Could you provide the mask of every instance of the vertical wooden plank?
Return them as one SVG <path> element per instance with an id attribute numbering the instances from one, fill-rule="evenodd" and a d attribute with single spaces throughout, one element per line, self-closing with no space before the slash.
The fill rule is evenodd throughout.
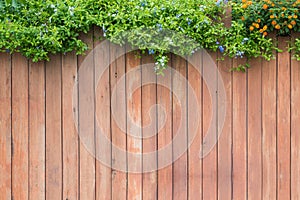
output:
<path id="1" fill-rule="evenodd" d="M 157 82 L 159 82 L 163 85 L 157 85 L 157 104 L 159 105 L 157 109 L 158 132 L 158 166 L 164 168 L 160 168 L 158 172 L 158 199 L 169 200 L 173 199 L 173 187 L 172 185 L 173 181 L 173 168 L 172 163 L 166 166 L 162 165 L 169 160 L 172 160 L 172 149 L 163 153 L 159 151 L 161 149 L 165 147 L 172 142 L 172 94 L 171 71 L 166 71 L 164 76 L 157 76 Z M 169 61 L 168 66 L 171 66 L 171 61 Z M 170 56 L 169 54 L 169 60 L 171 60 Z M 164 122 L 163 124 L 159 122 Z"/>
<path id="2" fill-rule="evenodd" d="M 174 72 L 172 75 L 173 99 L 173 138 L 176 137 L 176 134 L 183 134 L 178 144 L 173 139 L 173 154 L 174 158 L 173 171 L 173 198 L 175 199 L 182 200 L 187 199 L 187 194 L 188 190 L 187 185 L 187 161 L 188 157 L 187 148 L 187 125 L 186 121 L 187 113 L 187 100 L 186 95 L 187 97 L 186 80 L 187 64 L 185 59 L 175 55 L 172 59 L 172 64 L 175 70 L 182 75 L 186 79 L 181 79 L 177 76 L 174 76 Z M 183 153 L 182 148 L 183 149 L 187 150 Z M 178 157 L 181 152 L 183 154 L 179 157 Z"/>
<path id="3" fill-rule="evenodd" d="M 246 86 L 247 78 L 247 73 L 241 73 L 237 72 L 233 74 L 233 125 L 233 141 L 232 139 L 233 147 L 232 151 L 233 161 L 233 194 L 232 199 L 247 199 L 247 135 L 246 128 L 247 128 L 246 124 L 247 108 L 246 110 L 247 104 L 247 84 Z M 244 61 L 233 60 L 233 65 L 238 66 L 240 61 L 242 64 Z"/>
<path id="4" fill-rule="evenodd" d="M 261 85 L 261 81 L 262 83 L 261 76 L 262 69 L 261 62 L 261 58 L 258 58 L 249 62 L 252 67 L 248 71 L 248 119 L 247 117 L 248 123 L 248 170 L 248 199 L 262 199 L 262 155 L 262 137 L 261 132 L 262 128 L 261 111 L 262 101 L 261 92 L 262 94 Z"/>
<path id="5" fill-rule="evenodd" d="M 141 125 L 141 87 L 138 88 L 134 91 L 133 85 L 137 84 L 141 85 L 141 61 L 138 57 L 135 52 L 131 52 L 126 54 L 126 74 L 128 74 L 130 70 L 134 70 L 134 76 L 126 77 L 126 82 L 127 104 L 127 145 L 129 153 L 138 154 L 142 153 Z M 129 172 L 128 175 L 128 194 L 127 198 L 137 200 L 142 199 L 142 174 L 136 172 L 142 172 L 142 160 L 142 156 L 133 157 L 129 156 L 128 157 Z M 132 168 L 136 173 L 130 173 Z M 136 123 L 134 128 L 132 123 Z"/>
<path id="6" fill-rule="evenodd" d="M 276 86 L 277 82 L 276 67 L 276 59 L 269 61 L 263 61 L 262 66 L 262 105 L 263 109 L 262 118 L 263 138 L 262 136 L 263 156 L 263 186 L 262 184 L 263 190 L 263 199 L 276 199 L 276 151 L 277 153 L 276 144 Z"/>
<path id="7" fill-rule="evenodd" d="M 28 60 L 18 53 L 13 55 L 12 60 L 12 120 L 12 138 L 13 142 L 12 163 L 12 198 L 17 199 L 28 199 L 28 182 L 29 178 L 28 173 L 28 119 L 29 115 L 28 110 Z"/>
<path id="8" fill-rule="evenodd" d="M 79 74 L 78 76 L 79 86 L 78 90 L 79 94 L 79 100 L 78 104 L 79 108 L 79 117 L 78 115 L 79 123 L 79 133 L 80 137 L 79 154 L 80 164 L 79 168 L 80 178 L 79 177 L 80 183 L 79 187 L 80 189 L 80 199 L 87 199 L 91 200 L 95 199 L 96 188 L 95 187 L 95 142 L 94 137 L 95 133 L 94 124 L 95 103 L 94 96 L 94 63 L 93 56 L 89 54 L 93 47 L 93 31 L 89 31 L 87 34 L 81 35 L 82 40 L 87 44 L 90 50 L 86 52 L 86 56 L 78 56 L 78 62 Z M 83 73 L 80 73 L 80 68 L 85 67 Z"/>
<path id="9" fill-rule="evenodd" d="M 218 141 L 218 199 L 232 199 L 232 151 L 232 72 L 229 71 L 232 66 L 232 59 L 226 57 L 224 61 L 220 61 L 218 64 L 219 73 L 222 78 L 225 90 L 226 98 L 226 102 L 219 98 L 218 99 L 218 108 L 222 106 L 226 106 L 226 112 L 224 125 L 222 130 L 220 130 L 221 123 L 218 117 L 218 127 L 219 127 L 218 131 L 223 131 L 220 133 L 220 137 Z M 221 80 L 218 80 L 218 92 L 221 87 Z M 218 111 L 218 116 L 221 116 L 219 109 Z"/>
<path id="10" fill-rule="evenodd" d="M 94 77 L 96 92 L 96 117 L 97 121 L 94 123 L 97 123 L 96 130 L 95 142 L 96 146 L 96 159 L 102 157 L 105 161 L 109 161 L 109 163 L 101 163 L 101 160 L 96 160 L 96 199 L 110 200 L 111 198 L 111 143 L 106 143 L 103 141 L 101 141 L 100 134 L 104 134 L 109 141 L 111 138 L 111 126 L 110 122 L 111 116 L 110 112 L 111 108 L 110 101 L 110 70 L 109 66 L 110 62 L 110 49 L 108 44 L 104 50 L 104 51 L 96 47 L 101 43 L 98 39 L 102 34 L 99 27 L 94 27 L 94 38 L 96 39 L 94 42 L 94 51 L 95 73 L 95 79 Z M 105 68 L 104 74 L 100 74 L 103 68 Z"/>
<path id="11" fill-rule="evenodd" d="M 215 146 L 207 156 L 203 158 L 203 199 L 217 199 L 217 176 L 218 178 L 217 171 L 217 146 Z M 204 80 L 203 85 L 203 139 L 208 131 L 211 125 L 214 133 L 217 135 L 216 124 L 211 123 L 213 115 L 213 98 L 216 98 L 216 93 L 210 93 L 207 85 Z M 211 57 L 216 63 L 217 53 L 203 53 L 203 76 L 214 78 L 217 83 L 217 76 L 216 71 L 212 72 L 207 68 L 211 67 L 209 62 Z M 215 84 L 215 88 L 209 88 L 213 91 L 217 91 L 217 84 Z"/>
<path id="12" fill-rule="evenodd" d="M 11 158 L 12 154 L 11 149 L 11 130 L 12 126 L 11 121 L 11 96 L 12 98 L 11 89 L 12 88 L 11 81 L 11 76 L 12 71 L 11 66 L 11 56 L 7 53 L 0 53 L 0 112 L 0 133 L 1 131 L 0 138 L 0 199 L 7 200 L 11 200 L 11 167 L 12 169 L 11 162 Z"/>
<path id="13" fill-rule="evenodd" d="M 200 147 L 202 144 L 202 123 L 198 124 L 198 129 L 195 137 L 189 149 L 188 153 L 189 157 L 188 168 L 188 181 L 189 179 L 188 186 L 189 184 L 188 191 L 188 199 L 192 200 L 195 199 L 200 199 L 202 196 L 202 159 L 199 158 Z M 187 60 L 189 61 L 188 68 L 188 81 L 192 90 L 188 90 L 188 97 L 195 95 L 199 108 L 200 113 L 198 114 L 200 123 L 202 120 L 202 116 L 201 112 L 202 106 L 202 74 L 201 76 L 202 70 L 202 51 L 199 51 L 194 54 Z M 188 106 L 188 113 L 193 113 L 195 108 Z M 191 105 L 191 100 L 189 97 L 188 101 L 188 105 Z M 188 124 L 189 128 L 187 129 L 190 130 L 190 125 L 191 121 Z M 196 66 L 193 66 L 192 63 L 196 63 Z M 198 71 L 195 69 L 199 66 Z M 190 121 L 194 119 L 189 119 Z"/>
<path id="14" fill-rule="evenodd" d="M 110 58 L 112 62 L 110 69 L 110 73 L 111 85 L 110 84 L 111 91 L 113 91 L 117 94 L 121 94 L 114 97 L 117 99 L 111 99 L 112 104 L 110 108 L 118 110 L 126 108 L 125 87 L 126 82 L 124 77 L 125 75 L 125 48 L 114 45 L 110 45 Z M 126 169 L 127 163 L 127 158 L 119 155 L 115 148 L 113 148 L 112 151 L 112 199 L 117 200 L 122 199 L 126 199 L 127 189 L 127 175 L 126 171 L 121 171 L 115 169 L 119 167 L 125 169 Z M 112 144 L 121 149 L 122 150 L 126 151 L 126 132 L 122 131 L 121 127 L 119 127 L 112 115 L 111 117 Z M 120 118 L 123 120 L 118 122 L 121 124 L 126 124 L 126 113 Z M 117 55 L 123 55 L 119 57 Z"/>
<path id="15" fill-rule="evenodd" d="M 156 76 L 154 70 L 154 61 L 151 56 L 145 55 L 142 58 L 142 86 L 143 84 L 142 91 L 142 121 L 143 133 L 142 131 L 143 137 L 143 154 L 154 153 L 156 154 L 157 144 L 156 130 L 157 126 L 157 120 L 156 116 L 157 112 L 156 107 Z M 151 171 L 152 172 L 143 171 L 143 200 L 153 200 L 157 198 L 157 177 L 156 168 Z M 152 168 L 153 164 L 156 166 L 157 160 L 157 156 L 147 158 L 147 161 L 143 156 L 143 169 Z"/>
<path id="16" fill-rule="evenodd" d="M 290 199 L 290 138 L 290 129 L 291 131 L 290 122 L 290 74 L 291 70 L 290 63 L 290 55 L 286 49 L 283 53 L 278 53 L 278 81 L 277 86 L 278 90 L 277 103 L 277 111 L 278 109 L 277 118 L 277 154 L 277 175 L 278 181 L 277 185 L 278 199 Z M 278 39 L 279 49 L 285 49 L 287 45 L 287 41 L 290 38 L 284 37 L 279 37 Z"/>
<path id="17" fill-rule="evenodd" d="M 61 122 L 61 79 L 62 81 L 61 72 L 61 55 L 50 55 L 50 61 L 46 63 L 46 199 L 62 199 L 62 145 Z"/>
<path id="18" fill-rule="evenodd" d="M 75 109 L 72 103 L 73 91 L 76 77 L 77 73 L 77 58 L 75 52 L 70 52 L 72 53 L 68 53 L 62 57 L 62 120 L 63 142 L 63 199 L 79 199 L 79 189 L 78 184 L 79 180 L 78 167 L 79 162 L 78 147 L 78 133 L 75 126 L 73 117 Z"/>
<path id="19" fill-rule="evenodd" d="M 30 130 L 29 135 L 30 140 L 29 143 L 29 164 L 30 162 L 29 181 L 30 186 L 29 189 L 29 199 L 45 199 L 45 193 L 46 195 L 45 186 L 45 139 L 46 135 L 45 124 L 45 76 L 45 62 L 34 63 L 30 62 L 29 75 L 29 118 L 30 123 L 29 130 Z"/>
<path id="20" fill-rule="evenodd" d="M 291 125 L 291 199 L 300 199 L 300 194 L 299 190 L 300 186 L 300 136 L 299 132 L 300 116 L 300 87 L 299 89 L 300 81 L 300 65 L 299 61 L 293 60 L 292 59 L 291 66 L 291 76 L 292 74 L 291 80 L 292 78 L 291 87 L 291 120 L 292 118 Z M 295 35 L 295 36 L 299 37 L 299 34 Z"/>

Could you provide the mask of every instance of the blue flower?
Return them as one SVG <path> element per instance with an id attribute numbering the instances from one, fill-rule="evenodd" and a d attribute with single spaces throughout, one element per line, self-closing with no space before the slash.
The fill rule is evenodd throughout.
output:
<path id="1" fill-rule="evenodd" d="M 220 44 L 217 40 L 216 44 L 219 45 Z"/>
<path id="2" fill-rule="evenodd" d="M 216 3 L 217 6 L 220 6 L 221 0 L 218 0 Z"/>
<path id="3" fill-rule="evenodd" d="M 159 31 L 162 31 L 162 25 L 160 24 L 155 25 L 157 26 Z"/>
<path id="4" fill-rule="evenodd" d="M 177 13 L 176 18 L 180 18 L 182 15 L 183 14 L 178 14 Z"/>
<path id="5" fill-rule="evenodd" d="M 242 44 L 243 44 L 249 40 L 249 38 L 244 38 L 242 42 Z"/>
<path id="6" fill-rule="evenodd" d="M 237 51 L 236 56 L 235 55 L 236 59 L 238 57 L 243 58 L 244 52 L 242 51 Z"/>
<path id="7" fill-rule="evenodd" d="M 154 54 L 156 52 L 152 49 L 149 49 L 148 52 L 149 55 Z"/>
<path id="8" fill-rule="evenodd" d="M 192 20 L 188 18 L 187 17 L 188 25 L 190 25 L 192 21 Z"/>
<path id="9" fill-rule="evenodd" d="M 225 50 L 223 46 L 221 45 L 218 47 L 220 52 L 223 53 L 224 53 L 224 49 Z"/>

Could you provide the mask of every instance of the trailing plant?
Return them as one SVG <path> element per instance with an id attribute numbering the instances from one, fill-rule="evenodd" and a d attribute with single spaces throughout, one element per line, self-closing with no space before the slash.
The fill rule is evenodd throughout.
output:
<path id="1" fill-rule="evenodd" d="M 269 13 L 262 3 L 239 0 L 230 2 L 218 0 L 130 0 L 126 1 L 122 0 L 39 0 L 34 1 L 24 0 L 0 0 L 0 47 L 1 51 L 20 52 L 34 61 L 49 60 L 49 54 L 56 53 L 66 53 L 74 50 L 79 54 L 83 54 L 88 47 L 79 37 L 80 33 L 86 33 L 94 26 L 101 27 L 102 37 L 120 45 L 128 44 L 154 56 L 156 60 L 155 71 L 160 74 L 166 68 L 168 60 L 167 53 L 172 52 L 184 56 L 192 54 L 200 48 L 204 48 L 213 51 L 218 51 L 222 54 L 236 59 L 246 57 L 250 59 L 261 56 L 268 60 L 272 58 L 274 50 L 278 50 L 273 40 L 265 35 L 273 30 L 269 24 L 271 20 L 263 18 L 263 14 Z M 232 24 L 229 28 L 224 26 L 225 9 L 232 7 Z M 290 30 L 298 31 L 298 19 L 291 14 L 292 18 L 288 23 L 286 27 L 295 19 L 296 25 Z M 296 40 L 294 48 L 296 52 L 300 52 L 300 42 Z M 235 70 L 245 70 L 248 64 L 239 66 Z M 261 12 L 258 16 L 252 15 L 254 11 Z M 262 33 L 256 24 L 265 29 Z M 287 9 L 286 14 L 292 11 L 284 4 Z M 266 2 L 268 8 L 273 5 Z M 254 30 L 250 30 L 251 26 L 255 26 Z M 279 23 L 284 23 L 283 18 Z"/>

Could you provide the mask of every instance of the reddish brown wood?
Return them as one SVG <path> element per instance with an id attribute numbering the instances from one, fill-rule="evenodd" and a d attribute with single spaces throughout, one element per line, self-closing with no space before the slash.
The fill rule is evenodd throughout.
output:
<path id="1" fill-rule="evenodd" d="M 11 149 L 11 142 L 12 138 L 11 131 L 12 126 L 11 117 L 12 108 L 11 107 L 11 96 L 12 98 L 11 89 L 12 88 L 11 81 L 12 76 L 11 61 L 11 56 L 7 53 L 0 53 L 0 61 L 1 59 L 0 66 L 0 133 L 1 131 L 0 138 L 0 199 L 7 200 L 11 200 L 11 187 L 12 189 L 11 181 L 12 177 L 11 176 L 11 158 L 12 154 Z"/>
<path id="2" fill-rule="evenodd" d="M 188 190 L 187 185 L 187 161 L 188 157 L 187 148 L 187 122 L 186 124 L 187 110 L 186 108 L 187 104 L 187 91 L 186 87 L 187 81 L 187 64 L 185 59 L 175 55 L 172 59 L 172 67 L 184 78 L 180 80 L 179 76 L 175 76 L 173 71 L 172 78 L 173 104 L 173 138 L 179 135 L 180 133 L 180 140 L 176 143 L 174 139 L 173 140 L 173 157 L 174 161 L 173 168 L 173 198 L 175 199 L 182 200 L 187 199 L 187 194 Z"/>
<path id="3" fill-rule="evenodd" d="M 77 58 L 74 51 L 67 54 L 62 57 L 62 110 L 62 120 L 63 142 L 63 199 L 79 199 L 79 175 L 78 171 L 79 167 L 78 141 L 79 142 L 77 130 L 75 126 L 74 116 L 76 107 L 75 108 L 76 104 L 71 103 L 73 100 L 73 91 L 75 83 L 77 72 Z"/>
<path id="4" fill-rule="evenodd" d="M 279 37 L 278 40 L 279 48 L 284 49 L 284 52 L 278 54 L 278 74 L 277 91 L 278 89 L 277 98 L 277 159 L 277 187 L 278 199 L 290 199 L 290 163 L 290 158 L 291 154 L 290 149 L 290 129 L 291 131 L 290 122 L 290 97 L 291 93 L 290 91 L 291 87 L 290 82 L 290 72 L 291 68 L 290 64 L 290 55 L 285 48 L 287 45 L 287 41 L 290 38 L 284 37 Z"/>
<path id="5" fill-rule="evenodd" d="M 18 53 L 13 55 L 12 60 L 12 125 L 12 146 L 13 144 L 12 153 L 12 198 L 17 199 L 28 199 L 28 182 L 29 178 L 28 171 L 29 164 L 28 157 L 28 138 L 29 140 L 28 133 L 28 81 L 28 63 L 27 59 Z"/>
<path id="6" fill-rule="evenodd" d="M 96 91 L 96 103 L 95 107 L 96 111 L 96 137 L 95 135 L 96 152 L 96 199 L 111 200 L 111 142 L 107 143 L 101 140 L 100 134 L 105 135 L 108 140 L 111 141 L 111 125 L 110 121 L 111 117 L 110 110 L 111 110 L 110 99 L 111 98 L 110 93 L 110 50 L 109 52 L 110 46 L 109 45 L 105 46 L 108 48 L 103 51 L 99 46 L 101 46 L 100 41 L 95 40 L 94 43 L 94 52 L 95 74 L 95 78 L 94 82 Z M 99 28 L 94 28 L 94 37 L 99 38 L 102 34 Z M 99 160 L 100 157 L 106 161 Z M 105 71 L 101 74 L 103 68 Z M 108 163 L 105 162 L 108 161 Z"/>
<path id="7" fill-rule="evenodd" d="M 93 31 L 90 31 L 86 36 L 81 36 L 86 44 L 88 45 L 90 51 L 87 51 L 85 56 L 78 56 L 78 61 L 79 75 L 78 79 L 79 83 L 78 91 L 79 95 L 78 101 L 79 117 L 79 133 L 80 137 L 79 154 L 80 164 L 79 168 L 80 178 L 80 186 L 79 184 L 80 192 L 80 199 L 88 199 L 92 200 L 96 198 L 95 171 L 96 173 L 95 154 L 95 130 L 94 128 L 95 124 L 94 120 L 95 118 L 94 113 L 95 115 L 94 80 L 94 65 L 93 54 L 89 54 L 93 49 Z M 85 68 L 84 73 L 80 73 L 80 68 Z M 80 74 L 84 74 L 81 77 Z"/>
<path id="8" fill-rule="evenodd" d="M 157 174 L 156 169 L 157 157 L 156 152 L 157 146 L 156 125 L 157 127 L 156 104 L 156 76 L 154 72 L 154 61 L 151 56 L 146 55 L 142 57 L 142 85 L 143 83 L 142 92 L 142 109 L 143 145 L 143 154 L 153 153 L 155 156 L 148 158 L 143 158 L 143 199 L 147 200 L 151 200 L 156 199 L 157 195 Z M 146 170 L 150 169 L 151 171 Z"/>
<path id="9" fill-rule="evenodd" d="M 250 61 L 250 65 L 252 66 L 248 71 L 248 115 L 247 119 L 248 127 L 248 185 L 248 199 L 262 199 L 262 136 L 261 132 L 262 128 L 262 98 L 261 96 L 262 92 L 261 88 L 262 78 L 262 69 L 261 60 L 260 58 Z"/>
<path id="10" fill-rule="evenodd" d="M 62 78 L 61 71 L 61 55 L 50 56 L 50 62 L 46 62 L 46 199 L 58 199 L 62 198 L 62 144 L 61 121 L 61 111 L 62 107 L 61 102 L 61 82 Z"/>
<path id="11" fill-rule="evenodd" d="M 233 178 L 233 194 L 232 199 L 247 199 L 247 133 L 246 126 L 247 120 L 246 122 L 247 108 L 246 110 L 247 104 L 247 84 L 246 86 L 247 78 L 247 73 L 235 72 L 233 79 L 233 96 L 232 100 L 233 108 L 233 141 L 232 139 L 233 147 L 232 151 L 233 161 L 233 170 L 232 174 Z M 233 66 L 237 66 L 240 64 L 237 60 L 233 60 Z"/>
<path id="12" fill-rule="evenodd" d="M 204 80 L 203 85 L 203 138 L 208 135 L 209 128 L 212 128 L 212 134 L 214 134 L 214 137 L 217 137 L 216 123 L 212 123 L 213 117 L 213 99 L 217 100 L 216 99 L 216 93 L 213 91 L 217 91 L 217 62 L 215 66 L 210 63 L 211 57 L 215 62 L 217 57 L 217 53 L 203 53 L 203 76 L 208 77 L 211 79 L 215 80 L 215 84 L 211 86 L 207 85 L 207 84 Z M 203 163 L 203 199 L 217 199 L 217 176 L 218 178 L 217 169 L 217 146 L 216 144 L 206 156 L 204 154 Z M 216 66 L 215 70 L 211 70 L 209 69 Z M 203 144 L 203 148 L 207 148 L 205 144 Z M 209 91 L 208 87 L 212 87 Z M 213 92 L 215 93 L 210 93 L 210 91 Z"/>
<path id="13" fill-rule="evenodd" d="M 299 133 L 300 115 L 300 90 L 299 86 L 300 82 L 300 62 L 293 59 L 291 62 L 291 121 L 291 175 L 291 199 L 300 199 L 300 194 L 299 190 L 300 186 L 300 137 Z M 299 34 L 292 38 L 295 39 L 295 37 L 299 37 Z"/>
<path id="14" fill-rule="evenodd" d="M 172 162 L 172 148 L 166 151 L 159 151 L 160 150 L 170 144 L 171 146 L 172 138 L 172 91 L 171 74 L 171 70 L 163 72 L 165 73 L 164 77 L 162 76 L 157 76 L 157 82 L 159 82 L 163 85 L 157 85 L 157 104 L 159 105 L 157 109 L 158 132 L 158 165 L 159 169 L 158 174 L 158 199 L 163 199 L 167 200 L 173 198 L 173 186 L 172 188 L 173 180 L 173 168 L 172 163 L 165 165 L 164 164 L 171 160 Z M 169 61 L 168 66 L 171 66 L 171 57 L 169 54 Z"/>
<path id="15" fill-rule="evenodd" d="M 142 153 L 142 142 L 141 135 L 142 137 L 141 124 L 141 65 L 140 67 L 141 61 L 137 52 L 131 52 L 126 54 L 126 84 L 127 106 L 127 137 L 128 159 L 128 171 L 129 169 L 128 178 L 128 199 L 142 199 L 142 174 L 139 172 L 142 172 L 142 156 L 138 156 L 134 157 L 130 156 L 130 152 L 136 155 Z M 134 75 L 131 75 L 129 79 L 127 75 L 133 70 Z M 133 85 L 137 84 L 136 85 L 140 86 L 134 91 Z"/>
<path id="16" fill-rule="evenodd" d="M 262 184 L 263 199 L 276 199 L 276 88 L 277 90 L 276 83 L 276 59 L 269 61 L 263 61 L 262 64 L 262 129 L 263 131 L 262 136 L 263 172 L 262 170 L 263 178 L 263 186 Z"/>
<path id="17" fill-rule="evenodd" d="M 45 186 L 45 142 L 46 140 L 45 119 L 45 62 L 34 63 L 30 62 L 29 69 L 29 119 L 30 123 L 29 130 L 30 130 L 29 135 L 29 164 L 30 162 L 29 169 L 30 167 L 29 176 L 29 195 L 30 199 L 45 199 L 45 193 L 46 195 Z"/>
<path id="18" fill-rule="evenodd" d="M 200 147 L 202 144 L 202 116 L 201 112 L 202 106 L 202 74 L 201 76 L 202 70 L 202 51 L 198 51 L 192 56 L 188 58 L 189 63 L 188 64 L 188 83 L 190 84 L 190 88 L 188 90 L 188 97 L 193 97 L 194 95 L 197 100 L 198 107 L 199 111 L 198 115 L 199 119 L 192 119 L 188 125 L 188 130 L 190 130 L 191 126 L 198 126 L 197 132 L 195 137 L 188 151 L 189 158 L 188 167 L 189 165 L 188 172 L 188 181 L 189 179 L 188 186 L 189 184 L 188 191 L 188 196 L 190 200 L 199 199 L 202 195 L 202 159 L 199 158 Z M 193 107 L 189 106 L 188 111 L 189 115 L 195 111 Z M 190 98 L 188 100 L 188 105 L 191 105 L 192 101 Z M 191 138 L 189 134 L 189 141 Z M 193 124 L 197 122 L 199 124 Z M 195 62 L 195 66 L 193 65 Z"/>
<path id="19" fill-rule="evenodd" d="M 220 75 L 222 79 L 223 83 L 222 83 L 220 79 L 218 81 L 218 91 L 220 91 L 222 86 L 220 84 L 224 84 L 225 91 L 226 97 L 225 102 L 218 94 L 218 108 L 226 106 L 226 112 L 225 119 L 223 127 L 221 127 L 221 109 L 218 110 L 218 129 L 220 136 L 218 143 L 218 199 L 232 199 L 232 139 L 232 81 L 232 77 L 233 73 L 229 71 L 232 66 L 232 59 L 226 58 L 218 63 L 218 67 Z"/>
<path id="20" fill-rule="evenodd" d="M 121 95 L 115 95 L 115 99 L 111 98 L 111 109 L 119 110 L 126 107 L 125 96 L 125 54 L 125 48 L 114 45 L 110 45 L 110 57 L 111 61 L 110 72 L 110 77 L 111 83 L 110 87 L 111 91 Z M 127 175 L 126 170 L 121 171 L 120 169 L 126 169 L 127 165 L 127 158 L 119 154 L 115 148 L 112 148 L 112 199 L 116 200 L 121 199 L 126 199 L 127 189 Z M 117 148 L 117 147 L 125 151 L 126 151 L 126 130 L 122 131 L 122 127 L 119 127 L 112 115 L 111 117 L 112 144 Z M 121 118 L 123 120 L 118 122 L 121 124 L 126 124 L 126 114 L 125 112 Z M 116 56 L 120 54 L 120 57 Z"/>

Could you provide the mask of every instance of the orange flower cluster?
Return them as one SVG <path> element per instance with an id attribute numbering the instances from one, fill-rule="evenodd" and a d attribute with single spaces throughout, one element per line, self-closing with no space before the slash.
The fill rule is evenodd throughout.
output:
<path id="1" fill-rule="evenodd" d="M 248 26 L 250 31 L 257 30 L 265 36 L 273 30 L 278 30 L 282 34 L 289 33 L 291 29 L 297 30 L 293 28 L 299 23 L 300 26 L 300 21 L 298 21 L 298 13 L 300 8 L 300 0 L 293 1 L 285 0 L 271 0 L 255 1 L 255 3 L 249 0 L 242 0 L 241 8 L 245 9 L 245 15 L 241 16 L 241 20 Z M 253 8 L 252 12 L 247 12 L 247 10 L 251 10 Z M 260 10 L 257 10 L 257 6 L 261 8 Z M 255 14 L 253 16 L 253 10 L 255 10 Z M 256 6 L 250 6 L 254 4 Z"/>

